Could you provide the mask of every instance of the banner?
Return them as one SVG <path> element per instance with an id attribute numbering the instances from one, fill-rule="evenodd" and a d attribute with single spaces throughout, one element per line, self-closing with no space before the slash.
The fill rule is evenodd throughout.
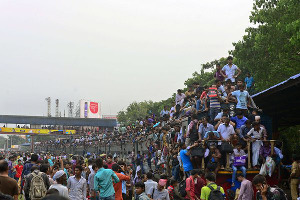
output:
<path id="1" fill-rule="evenodd" d="M 80 100 L 80 118 L 100 118 L 100 109 L 101 111 L 100 103 L 96 102 L 93 102 L 84 100 Z"/>
<path id="2" fill-rule="evenodd" d="M 0 127 L 0 134 L 34 134 L 76 134 L 76 130 L 61 130 L 39 129 L 35 129 L 17 128 L 12 128 Z"/>

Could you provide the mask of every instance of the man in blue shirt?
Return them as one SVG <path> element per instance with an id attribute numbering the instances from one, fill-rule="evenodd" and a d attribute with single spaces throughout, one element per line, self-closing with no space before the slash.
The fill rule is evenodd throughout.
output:
<path id="1" fill-rule="evenodd" d="M 100 200 L 114 200 L 115 198 L 115 191 L 113 186 L 113 182 L 116 183 L 117 183 L 120 181 L 116 174 L 110 169 L 104 169 L 103 166 L 103 161 L 100 157 L 96 160 L 96 164 L 99 169 L 96 174 L 94 178 L 94 190 L 96 191 L 100 191 Z"/>
<path id="2" fill-rule="evenodd" d="M 250 93 L 248 94 L 252 94 L 253 91 L 254 81 L 253 77 L 251 76 L 249 72 L 248 72 L 246 77 L 244 81 L 246 85 L 247 91 Z"/>
<path id="3" fill-rule="evenodd" d="M 185 143 L 181 143 L 180 146 L 181 150 L 180 151 L 180 158 L 182 163 L 186 178 L 191 176 L 190 171 L 193 170 L 193 166 L 191 160 L 190 161 L 191 148 L 192 148 L 198 145 L 197 143 L 196 143 L 192 145 L 187 147 L 187 149 Z"/>
<path id="4" fill-rule="evenodd" d="M 238 133 L 240 132 L 240 130 L 241 126 L 245 124 L 245 123 L 248 119 L 244 116 L 241 110 L 238 110 L 237 113 L 237 115 L 233 117 L 231 117 L 231 121 L 233 121 L 236 125 L 236 127 L 235 128 Z"/>
<path id="5" fill-rule="evenodd" d="M 237 90 L 229 94 L 228 97 L 229 99 L 231 96 L 235 96 L 238 102 L 236 106 L 236 109 L 241 110 L 243 110 L 242 111 L 244 115 L 248 115 L 248 107 L 250 107 L 250 96 L 248 92 L 244 90 L 244 84 L 240 84 L 242 85 L 239 85 L 239 90 Z"/>

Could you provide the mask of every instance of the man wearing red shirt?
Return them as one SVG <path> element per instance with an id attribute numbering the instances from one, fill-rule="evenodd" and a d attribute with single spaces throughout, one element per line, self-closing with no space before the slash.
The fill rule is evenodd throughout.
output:
<path id="1" fill-rule="evenodd" d="M 201 178 L 202 174 L 202 171 L 199 170 L 198 173 L 199 176 L 194 180 L 196 180 L 195 183 L 195 194 L 200 200 L 201 191 L 202 187 L 206 185 L 206 182 Z"/>
<path id="2" fill-rule="evenodd" d="M 16 172 L 15 179 L 18 181 L 21 176 L 23 170 L 23 166 L 21 160 L 18 160 L 18 165 L 15 166 Z"/>
<path id="3" fill-rule="evenodd" d="M 118 183 L 114 183 L 113 185 L 115 192 L 115 200 L 123 200 L 122 193 L 122 181 L 129 181 L 131 176 L 130 177 L 130 173 L 127 177 L 126 175 L 120 173 L 121 169 L 119 165 L 117 164 L 113 164 L 112 167 L 112 169 L 115 173 L 119 179 L 120 181 Z"/>
<path id="4" fill-rule="evenodd" d="M 112 169 L 112 165 L 116 163 L 112 162 L 112 155 L 108 155 L 106 160 L 106 164 L 108 167 L 108 169 Z"/>
<path id="5" fill-rule="evenodd" d="M 199 200 L 200 199 L 196 196 L 195 191 L 195 178 L 196 180 L 198 176 L 198 172 L 199 173 L 197 169 L 193 169 L 192 171 L 191 169 L 191 175 L 190 177 L 186 179 L 186 187 L 187 197 L 186 195 L 185 199 L 195 200 Z"/>

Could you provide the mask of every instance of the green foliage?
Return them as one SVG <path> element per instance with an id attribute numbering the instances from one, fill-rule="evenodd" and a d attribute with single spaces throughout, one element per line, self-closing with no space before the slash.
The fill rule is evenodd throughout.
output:
<path id="1" fill-rule="evenodd" d="M 131 103 L 127 108 L 126 111 L 120 111 L 118 114 L 118 122 L 126 125 L 129 124 L 135 123 L 137 119 L 144 119 L 144 118 L 153 114 L 154 114 L 159 117 L 160 112 L 163 108 L 165 106 L 171 107 L 173 102 L 174 102 L 174 98 L 169 98 L 166 100 L 164 100 L 157 102 L 150 101 L 136 102 Z"/>
<path id="2" fill-rule="evenodd" d="M 280 137 L 279 138 L 283 143 L 283 152 L 286 158 L 285 157 L 285 161 L 290 162 L 292 154 L 296 154 L 300 155 L 300 150 L 299 152 L 300 144 L 300 140 L 299 136 L 300 132 L 300 126 L 298 125 L 299 126 L 295 126 L 283 129 L 279 129 L 280 133 Z"/>
<path id="3" fill-rule="evenodd" d="M 235 58 L 235 62 L 244 72 L 249 71 L 253 76 L 255 80 L 257 89 L 262 90 L 267 88 L 290 77 L 291 76 L 300 72 L 300 11 L 300 5 L 299 0 L 256 0 L 253 6 L 253 10 L 249 20 L 257 26 L 254 28 L 246 28 L 246 34 L 242 40 L 234 44 L 235 49 L 231 53 Z"/>

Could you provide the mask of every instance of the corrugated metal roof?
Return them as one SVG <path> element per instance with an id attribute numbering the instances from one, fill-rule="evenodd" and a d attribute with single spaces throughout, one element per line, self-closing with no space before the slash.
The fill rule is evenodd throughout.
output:
<path id="1" fill-rule="evenodd" d="M 297 74 L 293 76 L 292 76 L 288 79 L 273 86 L 267 89 L 255 94 L 251 96 L 252 98 L 260 95 L 261 94 L 262 94 L 270 90 L 280 86 L 286 83 L 291 80 L 294 80 L 300 77 L 300 73 L 298 74 Z"/>

